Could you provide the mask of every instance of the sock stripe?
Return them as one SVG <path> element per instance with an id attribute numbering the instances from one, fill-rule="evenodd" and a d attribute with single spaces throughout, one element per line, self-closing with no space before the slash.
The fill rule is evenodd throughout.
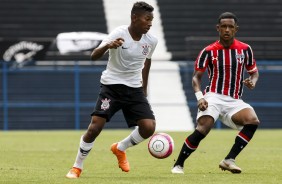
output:
<path id="1" fill-rule="evenodd" d="M 246 135 L 241 132 L 238 134 L 238 138 L 239 137 L 247 143 L 249 143 L 250 139 L 250 138 L 246 136 Z"/>
<path id="2" fill-rule="evenodd" d="M 136 144 L 137 141 L 132 137 L 134 136 L 130 135 L 130 141 L 132 145 L 136 145 L 137 143 Z"/>
<path id="3" fill-rule="evenodd" d="M 92 149 L 88 150 L 84 150 L 81 148 L 80 147 L 80 151 L 82 155 L 82 156 L 86 156 L 90 151 Z"/>
<path id="4" fill-rule="evenodd" d="M 186 146 L 190 149 L 192 150 L 196 150 L 198 146 L 195 146 L 190 143 L 188 139 L 188 137 L 185 141 Z"/>

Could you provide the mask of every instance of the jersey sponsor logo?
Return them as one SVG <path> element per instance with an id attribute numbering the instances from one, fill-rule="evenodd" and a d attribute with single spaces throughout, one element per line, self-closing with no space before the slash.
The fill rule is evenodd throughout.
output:
<path id="1" fill-rule="evenodd" d="M 109 109 L 110 105 L 110 101 L 112 100 L 106 98 L 101 100 L 102 101 L 101 108 L 101 109 L 105 110 Z"/>
<path id="2" fill-rule="evenodd" d="M 245 55 L 243 54 L 236 54 L 236 57 L 235 55 L 237 62 L 240 62 L 238 63 L 242 64 L 245 58 Z"/>
<path id="3" fill-rule="evenodd" d="M 149 45 L 146 44 L 142 46 L 143 50 L 142 53 L 143 55 L 147 55 L 149 53 L 150 49 L 150 45 Z"/>
<path id="4" fill-rule="evenodd" d="M 218 57 L 212 57 L 212 61 L 213 63 L 217 63 L 218 61 Z"/>
<path id="5" fill-rule="evenodd" d="M 130 47 L 126 47 L 122 46 L 122 49 L 128 49 Z"/>

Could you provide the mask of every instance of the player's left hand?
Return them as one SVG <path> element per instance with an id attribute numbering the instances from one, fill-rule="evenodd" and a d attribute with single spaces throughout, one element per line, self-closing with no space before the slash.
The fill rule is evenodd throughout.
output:
<path id="1" fill-rule="evenodd" d="M 243 82 L 245 85 L 246 86 L 250 89 L 254 89 L 255 88 L 255 84 L 250 78 L 246 78 L 248 79 L 243 80 Z"/>

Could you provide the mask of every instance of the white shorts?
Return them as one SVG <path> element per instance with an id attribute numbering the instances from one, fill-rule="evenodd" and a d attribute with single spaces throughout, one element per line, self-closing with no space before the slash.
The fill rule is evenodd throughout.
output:
<path id="1" fill-rule="evenodd" d="M 204 111 L 202 111 L 198 110 L 197 119 L 198 120 L 201 116 L 208 115 L 213 117 L 215 122 L 218 119 L 222 121 L 222 123 L 229 127 L 233 129 L 241 130 L 244 126 L 237 125 L 232 121 L 231 117 L 236 113 L 245 108 L 249 108 L 253 109 L 251 106 L 240 99 L 235 99 L 229 96 L 219 94 L 210 92 L 207 92 L 204 97 L 206 101 L 207 99 L 208 104 L 208 108 Z"/>

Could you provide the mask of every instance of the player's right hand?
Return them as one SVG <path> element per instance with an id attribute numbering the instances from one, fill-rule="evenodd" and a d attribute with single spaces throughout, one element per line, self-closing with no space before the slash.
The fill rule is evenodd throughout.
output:
<path id="1" fill-rule="evenodd" d="M 205 111 L 208 107 L 208 102 L 203 98 L 199 100 L 198 103 L 198 109 L 202 111 Z"/>
<path id="2" fill-rule="evenodd" d="M 118 39 L 108 42 L 108 48 L 111 49 L 116 49 L 121 46 L 124 42 L 124 39 L 122 38 L 116 38 Z"/>

